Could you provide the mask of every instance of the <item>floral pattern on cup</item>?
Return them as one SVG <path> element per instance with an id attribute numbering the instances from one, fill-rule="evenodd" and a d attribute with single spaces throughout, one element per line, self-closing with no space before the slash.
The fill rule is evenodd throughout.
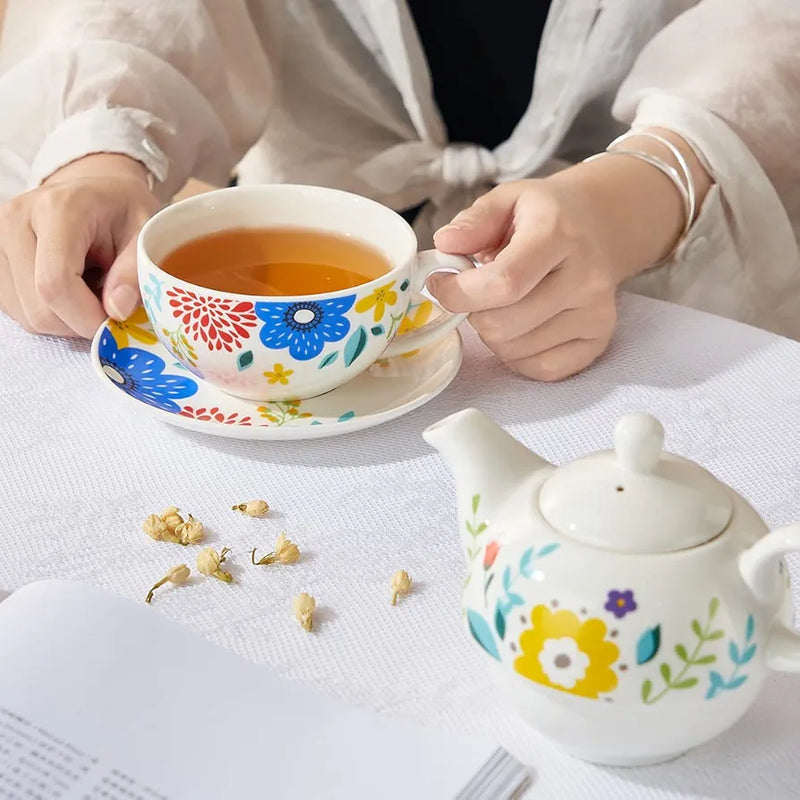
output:
<path id="1" fill-rule="evenodd" d="M 268 348 L 275 350 L 288 349 L 291 357 L 301 361 L 311 360 L 321 353 L 326 343 L 342 341 L 350 331 L 350 321 L 344 316 L 352 307 L 355 301 L 355 294 L 327 300 L 288 302 L 259 302 L 255 304 L 255 313 L 263 323 L 260 333 L 261 342 Z"/>
<path id="2" fill-rule="evenodd" d="M 519 639 L 521 654 L 514 660 L 514 669 L 521 675 L 535 682 L 553 689 L 592 699 L 613 691 L 617 687 L 618 678 L 612 667 L 619 657 L 619 647 L 606 638 L 608 631 L 605 623 L 599 618 L 580 619 L 574 612 L 565 609 L 554 611 L 541 603 L 532 609 L 529 628 L 523 631 Z"/>
<path id="3" fill-rule="evenodd" d="M 109 378 L 128 394 L 152 406 L 174 413 L 181 412 L 181 407 L 174 401 L 189 398 L 197 392 L 197 382 L 187 377 L 169 374 L 164 372 L 166 365 L 163 359 L 147 351 L 132 347 L 119 347 L 109 328 L 104 328 L 99 342 L 98 356 L 104 371 Z"/>
<path id="4" fill-rule="evenodd" d="M 393 306 L 397 303 L 398 295 L 394 289 L 395 281 L 391 282 L 375 289 L 371 293 L 360 299 L 356 305 L 355 310 L 359 313 L 365 313 L 373 308 L 373 320 L 377 323 L 383 319 L 387 306 Z"/>
<path id="5" fill-rule="evenodd" d="M 272 369 L 263 373 L 269 384 L 275 384 L 288 385 L 291 377 L 294 373 L 294 370 L 290 369 L 286 369 L 282 363 L 275 363 Z"/>
<path id="6" fill-rule="evenodd" d="M 243 342 L 250 338 L 251 331 L 257 324 L 252 302 L 208 296 L 178 287 L 172 287 L 166 291 L 168 303 L 174 317 L 181 320 L 187 334 L 195 341 L 202 341 L 210 351 L 224 351 L 231 352 L 240 347 Z"/>

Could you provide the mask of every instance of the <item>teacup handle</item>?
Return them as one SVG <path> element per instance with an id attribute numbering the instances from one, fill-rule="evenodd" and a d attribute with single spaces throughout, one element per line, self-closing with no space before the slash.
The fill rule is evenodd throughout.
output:
<path id="1" fill-rule="evenodd" d="M 464 321 L 467 317 L 468 313 L 454 313 L 441 309 L 445 312 L 434 320 L 413 331 L 396 336 L 381 355 L 382 358 L 390 358 L 419 349 L 442 339 Z M 418 253 L 412 280 L 412 291 L 418 293 L 424 288 L 427 278 L 433 273 L 439 271 L 464 272 L 476 268 L 474 262 L 465 256 L 445 254 L 437 250 L 433 249 Z"/>

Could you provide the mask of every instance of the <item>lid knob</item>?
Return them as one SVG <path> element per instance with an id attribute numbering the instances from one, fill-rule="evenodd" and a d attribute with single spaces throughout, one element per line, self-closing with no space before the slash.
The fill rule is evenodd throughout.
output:
<path id="1" fill-rule="evenodd" d="M 660 422 L 650 414 L 631 414 L 620 418 L 615 430 L 615 449 L 618 461 L 623 468 L 629 471 L 637 473 L 652 473 L 656 468 L 661 457 L 664 440 L 664 429 Z"/>

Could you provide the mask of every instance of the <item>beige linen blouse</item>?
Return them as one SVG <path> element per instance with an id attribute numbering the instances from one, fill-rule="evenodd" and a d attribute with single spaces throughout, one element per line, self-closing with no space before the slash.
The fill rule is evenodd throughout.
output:
<path id="1" fill-rule="evenodd" d="M 508 140 L 492 151 L 474 145 L 449 142 L 433 94 L 425 58 L 405 0 L 10 0 L 0 48 L 0 200 L 34 187 L 64 163 L 96 151 L 121 152 L 143 162 L 155 176 L 161 198 L 169 198 L 191 176 L 221 185 L 237 163 L 241 182 L 268 181 L 316 183 L 355 191 L 401 209 L 429 200 L 416 225 L 424 243 L 433 229 L 495 183 L 548 173 L 600 149 L 628 126 L 660 125 L 680 133 L 695 149 L 716 180 L 687 239 L 671 261 L 631 281 L 629 289 L 736 318 L 800 339 L 800 4 L 795 0 L 554 0 L 542 40 L 530 106 Z M 454 40 L 452 58 L 470 58 Z"/>

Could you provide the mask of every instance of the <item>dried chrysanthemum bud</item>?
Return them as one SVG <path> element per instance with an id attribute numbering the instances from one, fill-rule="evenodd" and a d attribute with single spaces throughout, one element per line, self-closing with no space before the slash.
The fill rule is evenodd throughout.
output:
<path id="1" fill-rule="evenodd" d="M 184 545 L 192 545 L 200 543 L 204 537 L 204 527 L 202 523 L 195 519 L 190 514 L 187 520 L 179 525 L 175 530 L 175 534 L 180 537 L 180 543 Z"/>
<path id="2" fill-rule="evenodd" d="M 147 595 L 145 602 L 150 603 L 153 597 L 155 590 L 169 582 L 179 586 L 185 584 L 190 576 L 190 570 L 184 563 L 170 569 L 165 576 L 153 586 Z"/>
<path id="3" fill-rule="evenodd" d="M 396 605 L 397 600 L 400 595 L 407 594 L 410 590 L 412 582 L 411 578 L 405 570 L 400 570 L 394 574 L 391 580 L 391 589 L 392 593 L 391 598 L 391 604 Z"/>
<path id="4" fill-rule="evenodd" d="M 316 606 L 315 599 L 306 593 L 301 593 L 293 599 L 293 612 L 295 617 L 301 625 L 305 631 L 311 631 L 313 627 L 313 616 Z"/>
<path id="5" fill-rule="evenodd" d="M 265 515 L 269 512 L 270 508 L 269 504 L 263 500 L 252 500 L 245 503 L 242 503 L 232 506 L 232 510 L 238 511 L 250 517 L 261 517 Z"/>
<path id="6" fill-rule="evenodd" d="M 295 563 L 300 558 L 300 551 L 297 545 L 286 537 L 285 533 L 281 533 L 277 538 L 275 548 L 273 551 L 257 560 L 255 556 L 256 551 L 255 547 L 251 553 L 251 560 L 254 565 L 267 565 L 277 562 L 286 565 Z"/>
<path id="7" fill-rule="evenodd" d="M 159 515 L 152 514 L 145 519 L 142 526 L 145 533 L 153 539 L 157 541 L 163 541 L 169 532 L 166 525 Z"/>
<path id="8" fill-rule="evenodd" d="M 198 554 L 196 562 L 198 571 L 207 576 L 214 577 L 227 583 L 231 583 L 233 579 L 231 573 L 221 569 L 220 565 L 224 563 L 230 550 L 226 547 L 219 553 L 211 547 L 207 547 Z"/>

